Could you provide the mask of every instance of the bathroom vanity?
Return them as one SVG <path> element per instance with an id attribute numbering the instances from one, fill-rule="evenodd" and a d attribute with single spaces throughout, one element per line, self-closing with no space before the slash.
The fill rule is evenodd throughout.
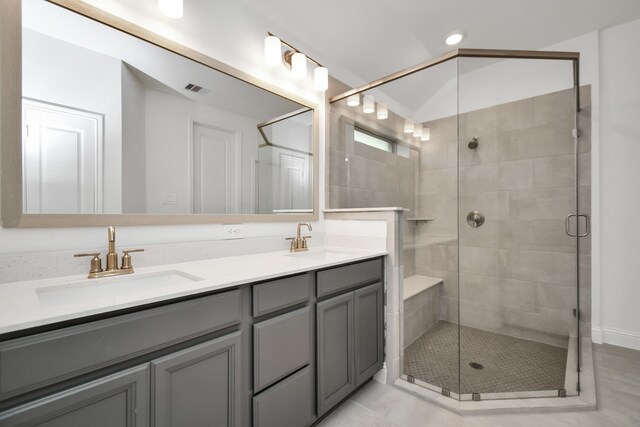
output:
<path id="1" fill-rule="evenodd" d="M 247 272 L 224 276 L 225 258 L 176 265 L 176 271 L 202 274 L 219 268 L 216 281 L 207 277 L 181 292 L 165 291 L 165 299 L 139 297 L 141 303 L 119 301 L 108 308 L 73 313 L 74 303 L 68 303 L 66 313 L 63 308 L 35 310 L 19 324 L 2 327 L 0 338 L 0 426 L 33 425 L 152 426 L 310 426 L 383 368 L 383 340 L 384 258 L 371 250 L 337 254 L 313 250 L 295 259 L 296 254 L 275 253 L 227 258 L 226 265 L 244 265 Z M 249 267 L 260 257 L 268 259 L 263 266 Z M 34 292 L 43 289 L 22 285 L 23 292 Z M 66 291 L 55 284 L 46 285 L 52 289 Z M 275 264 L 279 256 L 284 260 L 279 267 Z M 85 286 L 99 286 L 99 280 Z M 153 274 L 143 270 L 141 276 Z"/>

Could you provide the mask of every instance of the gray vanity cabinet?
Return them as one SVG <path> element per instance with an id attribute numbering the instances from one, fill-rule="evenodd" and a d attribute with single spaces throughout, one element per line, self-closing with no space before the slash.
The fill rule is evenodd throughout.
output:
<path id="1" fill-rule="evenodd" d="M 236 332 L 186 349 L 152 361 L 151 365 L 154 396 L 152 402 L 152 425 L 159 427 L 173 426 L 178 427 L 199 426 L 220 427 L 229 427 L 241 424 L 242 395 L 241 384 L 241 332 Z"/>
<path id="2" fill-rule="evenodd" d="M 345 294 L 317 303 L 317 337 L 318 341 L 317 350 L 318 373 L 317 377 L 318 383 L 318 413 L 322 415 L 350 394 L 355 388 L 354 355 L 354 296 L 353 291 Z"/>
<path id="3" fill-rule="evenodd" d="M 60 392 L 0 414 L 0 425 L 6 427 L 32 425 L 51 427 L 85 426 L 100 427 L 140 427 L 149 425 L 149 365 L 145 364 Z"/>
<path id="4" fill-rule="evenodd" d="M 318 272 L 318 296 L 344 292 L 317 303 L 317 367 L 318 414 L 323 415 L 346 397 L 359 386 L 371 378 L 383 365 L 383 341 L 384 327 L 383 278 L 382 259 L 368 261 L 335 268 Z"/>
<path id="5" fill-rule="evenodd" d="M 354 337 L 355 342 L 354 347 L 356 387 L 360 386 L 382 368 L 384 359 L 384 345 L 383 341 L 384 329 L 383 292 L 382 282 L 371 285 L 354 291 L 354 326 L 355 330 Z"/>

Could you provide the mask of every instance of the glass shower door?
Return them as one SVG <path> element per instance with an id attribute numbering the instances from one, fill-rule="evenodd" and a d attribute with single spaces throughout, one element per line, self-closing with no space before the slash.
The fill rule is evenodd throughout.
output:
<path id="1" fill-rule="evenodd" d="M 458 134 L 459 338 L 460 342 L 459 383 L 461 400 L 470 400 L 569 395 L 577 393 L 577 320 L 574 316 L 574 308 L 578 307 L 578 265 L 577 208 L 578 196 L 576 120 L 576 100 L 571 61 L 554 61 L 519 59 L 458 58 Z"/>

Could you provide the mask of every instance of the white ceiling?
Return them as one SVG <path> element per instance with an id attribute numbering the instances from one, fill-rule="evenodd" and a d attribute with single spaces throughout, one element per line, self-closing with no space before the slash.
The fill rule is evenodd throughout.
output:
<path id="1" fill-rule="evenodd" d="M 445 35 L 457 29 L 467 35 L 459 47 L 530 50 L 541 49 L 598 30 L 640 18 L 640 0 L 314 0 L 184 0 L 184 18 L 176 21 L 163 18 L 157 7 L 157 0 L 84 0 L 117 13 L 122 8 L 124 16 L 134 17 L 143 25 L 160 22 L 170 37 L 170 29 L 196 49 L 260 76 L 264 73 L 266 68 L 262 62 L 262 39 L 268 29 L 328 67 L 331 75 L 351 86 L 356 87 L 392 73 L 420 63 L 452 49 L 444 43 Z M 399 115 L 412 116 L 425 109 L 425 101 L 435 96 L 455 74 L 443 66 L 413 79 L 379 88 L 378 93 Z M 478 60 L 474 68 L 484 63 Z M 421 96 L 416 99 L 417 87 Z"/>
<path id="2" fill-rule="evenodd" d="M 327 64 L 333 75 L 351 85 L 357 86 L 434 57 L 452 49 L 443 42 L 446 35 L 455 30 L 461 30 L 467 35 L 459 47 L 532 50 L 539 49 L 597 30 L 640 18 L 640 0 L 327 0 L 317 1 L 285 0 L 241 0 L 247 5 L 273 22 L 284 28 L 298 40 L 291 40 L 313 48 L 308 54 Z"/>

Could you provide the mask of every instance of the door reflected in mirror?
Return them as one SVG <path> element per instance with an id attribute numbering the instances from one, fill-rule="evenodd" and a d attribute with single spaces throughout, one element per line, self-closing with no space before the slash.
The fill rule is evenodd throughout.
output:
<path id="1" fill-rule="evenodd" d="M 31 214 L 244 214 L 311 213 L 313 209 L 313 109 L 135 37 L 50 3 L 37 0 L 24 0 L 22 37 L 23 83 L 23 212 Z"/>

